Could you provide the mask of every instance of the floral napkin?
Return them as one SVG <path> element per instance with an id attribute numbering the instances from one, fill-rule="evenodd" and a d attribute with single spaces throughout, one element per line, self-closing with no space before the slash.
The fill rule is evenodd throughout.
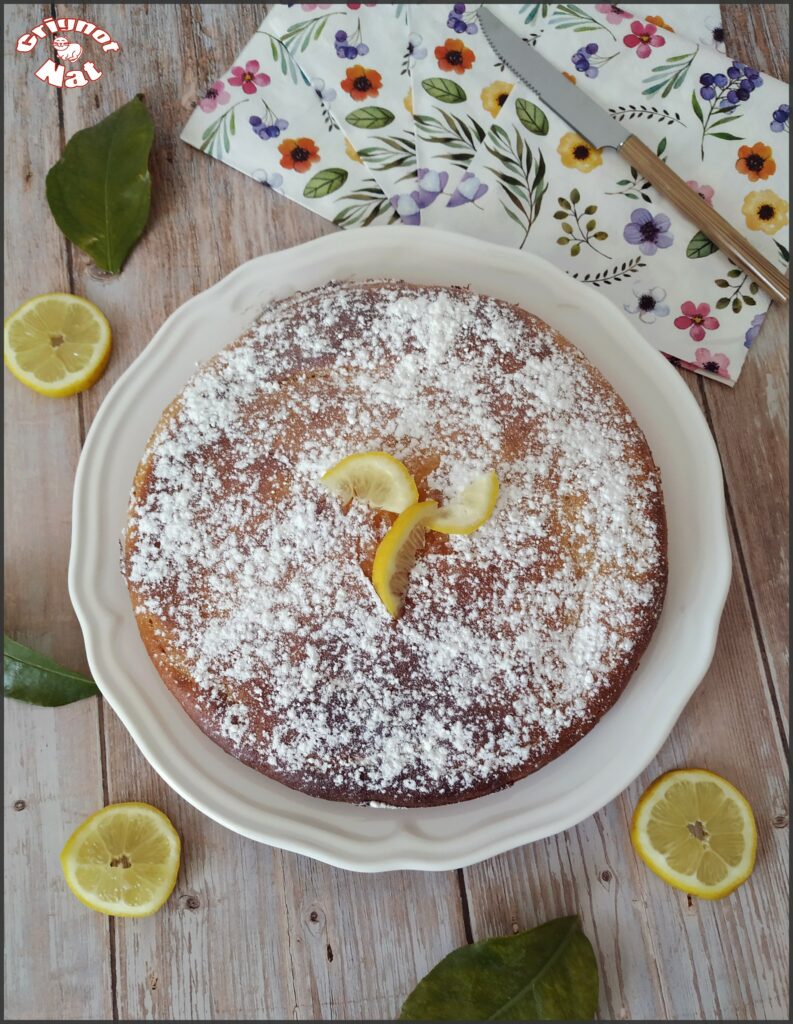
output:
<path id="1" fill-rule="evenodd" d="M 677 364 L 733 385 L 763 322 L 770 299 L 613 150 L 595 150 L 509 72 L 478 28 L 477 5 L 449 4 L 276 4 L 230 69 L 210 85 L 184 129 L 181 138 L 344 227 L 391 223 L 440 227 L 535 252 L 611 299 L 653 345 Z M 510 28 L 666 160 L 702 198 L 744 231 L 759 250 L 783 268 L 788 264 L 788 86 L 725 56 L 718 4 L 633 5 L 630 11 L 610 4 L 489 4 Z"/>

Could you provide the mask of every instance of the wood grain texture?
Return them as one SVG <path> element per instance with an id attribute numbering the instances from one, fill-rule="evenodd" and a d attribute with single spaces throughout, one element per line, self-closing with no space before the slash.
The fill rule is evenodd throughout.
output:
<path id="1" fill-rule="evenodd" d="M 618 1019 L 781 1019 L 787 1008 L 787 701 L 787 313 L 774 308 L 735 390 L 684 374 L 710 422 L 723 459 L 733 541 L 734 575 L 714 664 L 658 758 L 625 794 L 573 830 L 458 873 L 359 876 L 250 842 L 218 826 L 181 800 L 150 768 L 117 718 L 96 699 L 53 711 L 6 704 L 6 1015 L 13 1019 L 392 1019 L 411 986 L 440 958 L 466 940 L 468 918 L 475 939 L 528 927 L 556 914 L 579 911 L 599 957 L 602 986 L 600 1017 Z M 6 121 L 27 126 L 6 148 L 7 311 L 34 292 L 58 288 L 86 295 L 102 307 L 114 328 L 114 352 L 104 378 L 83 396 L 53 402 L 6 383 L 6 629 L 78 669 L 84 667 L 82 644 L 66 591 L 70 499 L 74 470 L 86 429 L 111 386 L 174 308 L 256 254 L 278 250 L 334 230 L 332 225 L 180 142 L 177 137 L 200 89 L 233 58 L 265 12 L 263 5 L 131 5 L 59 5 L 57 13 L 85 17 L 106 27 L 125 47 L 99 87 L 52 96 L 8 43 L 48 9 L 16 4 L 6 8 Z M 43 178 L 65 139 L 138 93 L 143 92 L 155 119 L 152 216 L 145 235 L 118 279 L 108 279 L 62 239 L 43 205 Z M 668 768 L 693 764 L 719 770 L 745 791 L 755 810 L 760 831 L 758 864 L 751 882 L 720 904 L 691 901 L 647 872 L 630 850 L 627 823 L 646 782 Z M 61 844 L 79 821 L 106 801 L 144 799 L 168 812 L 184 840 L 184 862 L 172 900 L 151 920 L 110 922 L 84 909 L 65 890 L 57 861 Z M 787 5 L 726 6 L 727 52 L 786 79 Z"/>

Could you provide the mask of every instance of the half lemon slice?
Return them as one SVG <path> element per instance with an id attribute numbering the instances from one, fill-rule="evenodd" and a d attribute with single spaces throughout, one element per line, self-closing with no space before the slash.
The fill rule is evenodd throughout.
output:
<path id="1" fill-rule="evenodd" d="M 495 507 L 499 493 L 499 482 L 496 473 L 492 471 L 479 477 L 465 487 L 453 502 L 441 508 L 436 515 L 430 517 L 426 523 L 426 528 L 440 533 L 465 535 L 472 533 L 489 519 Z"/>
<path id="2" fill-rule="evenodd" d="M 434 514 L 438 507 L 436 501 L 424 501 L 413 505 L 399 515 L 378 546 L 375 554 L 372 571 L 372 582 L 379 597 L 392 617 L 396 618 L 402 608 L 410 571 L 414 565 L 418 553 L 424 545 L 427 519 Z"/>
<path id="3" fill-rule="evenodd" d="M 4 361 L 13 375 L 28 387 L 48 397 L 65 397 L 87 389 L 95 383 L 103 373 L 111 352 L 111 328 L 105 316 L 93 303 L 81 297 L 65 293 L 49 293 L 31 298 L 6 319 L 4 333 Z"/>
<path id="4" fill-rule="evenodd" d="M 85 905 L 104 914 L 125 917 L 143 917 L 153 914 L 165 903 L 175 886 L 180 864 L 181 841 L 167 815 L 147 803 L 120 803 L 107 806 L 91 816 L 72 834 L 61 852 L 62 869 L 71 891 Z"/>
<path id="5" fill-rule="evenodd" d="M 722 777 L 701 768 L 667 772 L 653 783 L 641 797 L 633 817 L 631 838 L 636 851 L 648 867 L 672 886 L 703 899 L 719 899 L 729 894 L 749 877 L 754 867 L 757 839 L 755 822 L 752 809 L 742 794 Z"/>
<path id="6" fill-rule="evenodd" d="M 367 502 L 373 508 L 400 513 L 418 501 L 418 491 L 414 480 L 404 464 L 386 452 L 374 451 L 353 454 L 342 459 L 322 476 L 321 482 L 325 488 L 342 500 L 345 504 L 354 498 Z"/>

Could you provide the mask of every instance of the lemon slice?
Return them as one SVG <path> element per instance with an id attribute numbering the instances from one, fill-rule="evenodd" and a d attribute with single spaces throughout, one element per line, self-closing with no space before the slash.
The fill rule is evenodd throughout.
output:
<path id="1" fill-rule="evenodd" d="M 729 894 L 749 877 L 754 867 L 757 837 L 752 809 L 742 794 L 723 778 L 707 770 L 687 769 L 672 771 L 660 777 L 643 794 L 634 813 L 631 836 L 634 847 L 647 866 L 672 886 L 703 899 L 719 899 Z"/>
<path id="2" fill-rule="evenodd" d="M 383 451 L 375 451 L 354 454 L 342 459 L 322 476 L 321 483 L 332 493 L 337 496 L 345 503 L 355 498 L 365 501 L 373 508 L 400 513 L 418 501 L 418 491 L 412 476 L 402 462 Z"/>
<path id="3" fill-rule="evenodd" d="M 437 501 L 424 501 L 413 505 L 399 515 L 378 546 L 375 555 L 372 570 L 372 581 L 378 595 L 392 617 L 396 618 L 402 607 L 410 571 L 425 541 L 426 520 L 437 510 Z"/>
<path id="4" fill-rule="evenodd" d="M 10 371 L 24 384 L 41 394 L 51 397 L 65 397 L 89 388 L 99 379 L 108 361 L 111 348 L 111 328 L 104 314 L 91 302 L 81 297 L 63 293 L 49 293 L 34 297 L 22 305 L 6 319 L 4 335 L 4 360 Z"/>
<path id="5" fill-rule="evenodd" d="M 152 805 L 131 802 L 108 805 L 85 820 L 70 837 L 61 854 L 61 863 L 67 883 L 76 897 L 91 909 L 113 916 L 140 917 L 151 915 L 165 903 L 174 888 L 179 870 L 181 844 L 179 836 L 167 816 Z"/>
<path id="6" fill-rule="evenodd" d="M 496 473 L 491 471 L 481 476 L 465 487 L 452 503 L 440 509 L 437 514 L 427 521 L 425 528 L 447 534 L 470 534 L 480 527 L 490 518 L 497 502 L 499 491 L 499 482 Z"/>

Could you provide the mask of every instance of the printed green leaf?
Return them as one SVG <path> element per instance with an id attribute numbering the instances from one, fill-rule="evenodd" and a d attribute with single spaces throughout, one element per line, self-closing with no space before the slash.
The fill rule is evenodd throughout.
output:
<path id="1" fill-rule="evenodd" d="M 307 182 L 303 193 L 306 198 L 315 199 L 324 197 L 334 192 L 343 186 L 348 177 L 348 172 L 341 168 L 327 168 L 318 172 Z"/>
<path id="2" fill-rule="evenodd" d="M 91 257 L 99 268 L 116 274 L 142 233 L 149 216 L 151 188 L 148 160 L 155 131 L 151 117 L 139 95 L 95 125 L 75 133 L 66 145 L 59 161 L 50 169 L 46 179 L 46 197 L 54 219 L 67 238 Z"/>
<path id="3" fill-rule="evenodd" d="M 718 138 L 723 140 L 730 141 L 742 141 L 743 137 L 738 136 L 725 132 L 708 132 L 709 136 Z"/>
<path id="4" fill-rule="evenodd" d="M 394 114 L 386 108 L 375 106 L 368 106 L 354 110 L 347 115 L 345 120 L 354 127 L 369 130 L 379 129 L 388 126 L 394 119 Z"/>
<path id="5" fill-rule="evenodd" d="M 721 297 L 716 301 L 715 308 L 718 310 L 724 309 L 728 306 L 730 301 L 729 297 Z"/>
<path id="6" fill-rule="evenodd" d="M 516 99 L 515 108 L 518 117 L 523 126 L 533 133 L 542 136 L 547 135 L 549 130 L 549 125 L 547 117 L 543 111 L 534 104 L 522 98 Z"/>
<path id="7" fill-rule="evenodd" d="M 776 246 L 778 250 L 779 256 L 783 263 L 788 264 L 789 262 L 789 252 L 788 248 L 783 245 L 775 240 L 774 241 Z"/>
<path id="8" fill-rule="evenodd" d="M 580 192 L 575 188 L 570 191 L 570 199 L 573 204 L 577 204 L 580 200 Z"/>
<path id="9" fill-rule="evenodd" d="M 447 103 L 458 103 L 467 100 L 467 95 L 463 89 L 458 83 L 446 78 L 438 77 L 434 77 L 422 80 L 421 85 L 426 92 L 435 99 Z"/>
<path id="10" fill-rule="evenodd" d="M 698 231 L 692 238 L 688 244 L 686 251 L 686 257 L 693 259 L 703 258 L 719 250 L 718 248 L 702 231 Z"/>
<path id="11" fill-rule="evenodd" d="M 52 707 L 64 705 L 98 694 L 99 690 L 89 678 L 64 668 L 51 659 L 36 652 L 4 635 L 4 696 L 40 706 Z"/>
<path id="12" fill-rule="evenodd" d="M 556 1020 L 592 1020 L 596 1011 L 598 998 L 598 971 L 592 946 L 582 932 L 577 916 L 556 919 L 531 930 L 503 938 L 496 938 L 461 947 L 447 956 L 427 974 L 405 1001 L 399 1020 L 447 1020 L 470 1021 L 499 1019 L 513 1021 Z"/>
<path id="13" fill-rule="evenodd" d="M 701 107 L 697 98 L 696 91 L 692 91 L 692 106 L 695 114 L 700 122 L 704 125 L 704 118 L 703 113 Z"/>

